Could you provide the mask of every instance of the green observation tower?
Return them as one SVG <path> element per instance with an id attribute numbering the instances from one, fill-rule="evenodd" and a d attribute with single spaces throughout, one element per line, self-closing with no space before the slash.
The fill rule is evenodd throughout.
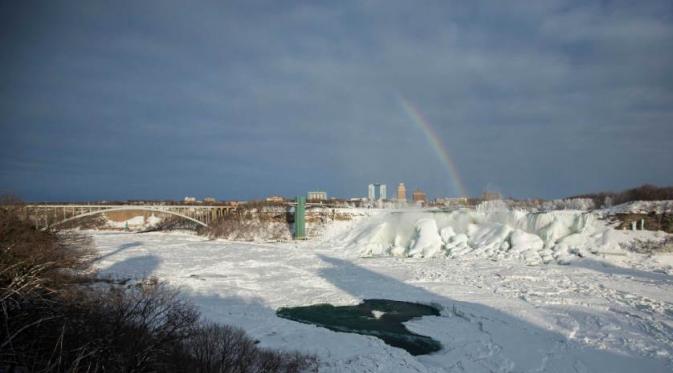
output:
<path id="1" fill-rule="evenodd" d="M 297 196 L 296 201 L 296 205 L 294 215 L 294 238 L 297 240 L 301 240 L 305 239 L 305 201 L 306 203 L 305 197 L 301 196 Z"/>

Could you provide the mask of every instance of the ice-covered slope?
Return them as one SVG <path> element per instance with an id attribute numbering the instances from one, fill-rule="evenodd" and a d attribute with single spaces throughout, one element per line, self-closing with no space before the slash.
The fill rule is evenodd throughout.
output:
<path id="1" fill-rule="evenodd" d="M 637 232 L 616 230 L 597 213 L 577 210 L 563 210 L 543 212 L 529 212 L 522 210 L 514 210 L 492 203 L 472 209 L 461 209 L 449 212 L 413 210 L 391 212 L 356 222 L 344 237 L 338 237 L 347 250 L 354 251 L 363 256 L 434 257 L 438 256 L 459 257 L 518 258 L 530 264 L 536 264 L 552 262 L 565 263 L 579 257 L 594 255 L 625 255 L 621 245 L 635 239 L 648 240 L 660 240 L 666 237 L 666 233 L 642 231 Z"/>

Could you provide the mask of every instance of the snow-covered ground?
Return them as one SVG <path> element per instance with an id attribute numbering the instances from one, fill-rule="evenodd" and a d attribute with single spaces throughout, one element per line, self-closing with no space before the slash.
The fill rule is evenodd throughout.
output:
<path id="1" fill-rule="evenodd" d="M 405 217 L 398 214 L 393 218 L 382 214 L 333 225 L 318 240 L 267 244 L 210 240 L 188 233 L 136 233 L 91 231 L 102 257 L 95 263 L 103 275 L 122 277 L 157 276 L 181 288 L 209 320 L 241 326 L 263 346 L 316 353 L 321 360 L 323 372 L 668 372 L 673 371 L 673 254 L 645 256 L 613 248 L 612 252 L 591 250 L 560 265 L 555 259 L 533 265 L 521 255 L 492 255 L 496 252 L 509 252 L 502 243 L 541 250 L 550 249 L 548 242 L 524 215 L 514 219 L 499 212 L 484 220 L 458 224 L 458 216 Z M 275 317 L 277 307 L 330 303 L 336 305 L 354 304 L 368 297 L 436 304 L 442 309 L 440 317 L 425 317 L 405 323 L 410 330 L 439 340 L 445 348 L 434 354 L 414 357 L 403 350 L 386 345 L 378 338 L 338 332 Z M 552 224 L 551 235 L 573 226 L 576 231 L 565 233 L 597 243 L 622 242 L 630 238 L 655 237 L 653 232 L 600 231 L 598 223 L 576 216 L 544 220 Z M 429 247 L 450 254 L 445 245 L 462 232 L 468 239 L 465 255 L 413 255 Z M 406 255 L 362 257 L 362 247 L 379 240 L 405 250 Z M 477 236 L 500 240 L 491 250 L 479 250 Z M 508 233 L 486 235 L 479 232 L 499 223 Z M 539 238 L 542 246 L 533 238 L 520 234 L 516 230 Z M 387 222 L 377 236 L 375 228 Z M 453 234 L 444 228 L 453 224 Z"/>
<path id="2" fill-rule="evenodd" d="M 127 229 L 135 230 L 146 229 L 152 226 L 156 225 L 162 221 L 163 219 L 152 214 L 148 218 L 142 215 L 136 216 L 126 220 L 120 221 L 115 221 L 107 218 L 104 228 L 123 229 L 129 228 Z"/>

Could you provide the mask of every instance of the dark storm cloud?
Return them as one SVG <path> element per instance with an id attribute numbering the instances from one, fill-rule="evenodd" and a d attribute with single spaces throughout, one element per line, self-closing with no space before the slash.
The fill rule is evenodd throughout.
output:
<path id="1" fill-rule="evenodd" d="M 364 195 L 367 183 L 376 181 L 422 187 L 435 196 L 455 194 L 446 169 L 398 103 L 402 95 L 423 110 L 450 151 L 471 195 L 488 187 L 516 197 L 554 197 L 595 190 L 618 189 L 644 183 L 673 184 L 673 7 L 669 1 L 619 2 L 602 1 L 414 2 L 401 1 L 335 2 L 104 2 L 78 2 L 7 2 L 1 5 L 0 63 L 4 73 L 0 80 L 0 189 L 12 190 L 29 199 L 179 198 L 186 194 L 224 198 L 255 198 L 274 193 L 295 195 L 317 187 L 340 196 Z"/>

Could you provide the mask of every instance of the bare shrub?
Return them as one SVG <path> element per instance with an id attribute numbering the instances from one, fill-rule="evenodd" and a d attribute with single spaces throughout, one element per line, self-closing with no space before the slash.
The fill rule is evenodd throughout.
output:
<path id="1" fill-rule="evenodd" d="M 216 222 L 211 224 L 207 229 L 208 236 L 213 238 L 220 237 L 232 238 L 249 236 L 255 233 L 255 225 L 254 223 L 251 218 L 240 217 L 240 219 L 232 218 L 221 219 Z M 256 225 L 260 225 L 257 221 Z"/>
<path id="2" fill-rule="evenodd" d="M 112 287 L 104 291 L 72 293 L 67 298 L 53 293 L 37 296 L 16 298 L 12 305 L 3 304 L 5 323 L 2 330 L 2 344 L 0 348 L 0 369 L 23 369 L 28 371 L 87 372 L 115 371 L 120 372 L 227 372 L 236 373 L 259 372 L 292 372 L 317 371 L 318 362 L 314 356 L 261 349 L 240 329 L 224 325 L 198 323 L 199 314 L 193 306 L 178 297 L 177 293 L 161 282 L 149 281 L 128 288 Z"/>
<path id="3" fill-rule="evenodd" d="M 43 293 L 39 294 L 33 293 L 31 297 L 14 297 L 12 304 L 2 302 L 5 319 L 0 356 L 0 366 L 26 369 L 30 371 L 115 371 L 125 372 L 162 370 L 167 367 L 165 361 L 170 359 L 176 348 L 191 332 L 198 318 L 198 314 L 193 306 L 178 300 L 175 293 L 162 284 L 154 282 L 124 290 L 117 288 L 94 292 Z"/>
<path id="4" fill-rule="evenodd" d="M 108 221 L 101 213 L 94 215 L 82 217 L 62 223 L 58 224 L 58 230 L 83 229 L 99 229 L 105 227 Z"/>
<path id="5" fill-rule="evenodd" d="M 76 343 L 69 350 L 76 351 L 79 365 L 90 366 L 97 363 L 102 370 L 135 371 L 169 370 L 170 366 L 167 362 L 175 352 L 180 350 L 179 346 L 191 333 L 199 316 L 194 306 L 180 299 L 175 291 L 156 281 L 149 281 L 127 288 L 112 287 L 106 292 L 96 292 L 86 298 L 82 309 L 75 309 L 76 313 L 66 318 L 70 320 L 82 320 L 74 325 L 72 341 Z M 88 342 L 85 347 L 78 344 L 83 340 Z"/>
<path id="6" fill-rule="evenodd" d="M 0 209 L 10 212 L 18 216 L 18 212 L 26 205 L 18 196 L 11 194 L 0 194 Z"/>
<path id="7" fill-rule="evenodd" d="M 605 192 L 593 193 L 572 197 L 570 198 L 591 198 L 594 202 L 595 206 L 600 207 L 608 200 L 610 200 L 612 204 L 620 204 L 633 201 L 673 200 L 673 186 L 669 187 L 658 187 L 654 185 L 646 184 L 620 192 Z"/>
<path id="8" fill-rule="evenodd" d="M 292 235 L 292 226 L 294 219 L 293 214 L 288 211 L 286 206 L 271 205 L 263 204 L 246 204 L 245 206 L 225 215 L 220 217 L 217 221 L 210 223 L 208 227 L 198 232 L 207 235 L 211 238 L 224 238 L 236 240 L 252 240 L 256 239 L 279 240 L 284 240 L 291 239 Z"/>
<path id="9" fill-rule="evenodd" d="M 616 199 L 616 203 L 622 203 L 639 200 L 643 201 L 666 200 L 673 200 L 673 187 L 659 187 L 652 185 L 646 184 L 639 187 L 627 190 L 619 194 Z"/>
<path id="10" fill-rule="evenodd" d="M 9 210 L 0 209 L 0 286 L 11 289 L 19 286 L 25 293 L 30 288 L 45 287 L 51 289 L 57 289 L 77 281 L 80 271 L 89 267 L 88 259 L 92 258 L 93 251 L 89 240 L 84 236 L 73 233 L 58 235 L 54 232 L 37 230 L 29 223 L 20 219 L 16 214 Z M 26 285 L 29 277 L 31 285 Z"/>
<path id="11" fill-rule="evenodd" d="M 229 372 L 234 373 L 257 372 L 316 372 L 318 367 L 317 358 L 311 355 L 306 355 L 298 353 L 287 353 L 258 348 L 253 340 L 248 337 L 243 330 L 230 326 L 214 324 L 206 324 L 198 328 L 185 344 L 188 353 L 195 358 L 198 367 L 204 372 Z"/>
<path id="12" fill-rule="evenodd" d="M 81 281 L 87 279 L 81 272 L 90 265 L 90 241 L 81 235 L 38 231 L 9 209 L 0 208 L 0 310 L 2 317 L 0 328 L 0 372 L 195 372 L 284 372 L 317 371 L 316 357 L 260 349 L 242 330 L 226 326 L 199 323 L 199 314 L 195 307 L 180 297 L 177 292 L 158 280 L 152 279 L 129 286 L 110 286 L 105 283 Z"/>
<path id="13" fill-rule="evenodd" d="M 673 237 L 668 237 L 663 240 L 655 241 L 657 240 L 641 240 L 637 239 L 632 241 L 627 244 L 623 245 L 625 249 L 634 252 L 642 254 L 655 254 L 668 253 L 673 252 Z"/>

